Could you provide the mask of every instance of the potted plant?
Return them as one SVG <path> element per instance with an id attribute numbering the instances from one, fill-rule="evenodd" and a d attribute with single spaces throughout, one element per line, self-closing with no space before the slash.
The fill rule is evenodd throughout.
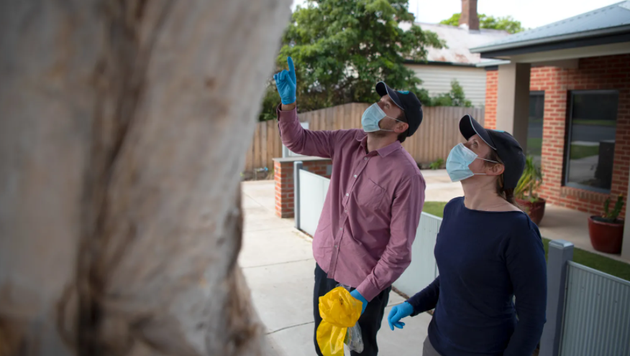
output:
<path id="1" fill-rule="evenodd" d="M 604 203 L 604 214 L 601 216 L 591 216 L 588 222 L 590 239 L 593 247 L 597 251 L 615 254 L 620 253 L 622 244 L 624 227 L 624 220 L 617 219 L 624 205 L 623 195 L 619 195 L 612 211 L 609 209 L 611 201 L 609 196 Z"/>
<path id="2" fill-rule="evenodd" d="M 534 164 L 532 155 L 526 158 L 526 163 L 524 171 L 514 191 L 515 200 L 520 207 L 528 214 L 530 218 L 535 224 L 539 225 L 543 218 L 546 204 L 546 200 L 538 196 L 537 191 L 542 183 L 542 179 L 543 177 L 540 168 Z"/>

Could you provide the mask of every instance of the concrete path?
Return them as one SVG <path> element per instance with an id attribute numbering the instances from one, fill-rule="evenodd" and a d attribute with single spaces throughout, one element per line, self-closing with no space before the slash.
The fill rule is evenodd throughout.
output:
<path id="1" fill-rule="evenodd" d="M 311 243 L 293 229 L 293 220 L 277 218 L 274 214 L 274 182 L 266 181 L 242 183 L 243 196 L 242 200 L 245 213 L 244 242 L 239 261 L 251 289 L 255 306 L 265 326 L 270 349 L 268 355 L 315 355 L 313 344 L 314 327 L 312 309 L 312 293 L 315 263 L 312 257 Z M 423 343 L 431 316 L 425 313 L 405 321 L 406 325 L 404 330 L 390 331 L 385 320 L 379 335 L 380 354 L 384 355 L 421 356 Z M 404 299 L 395 293 L 391 293 L 385 316 L 390 312 L 392 306 L 402 303 Z"/>
<path id="2" fill-rule="evenodd" d="M 630 259 L 625 258 L 617 254 L 610 254 L 597 251 L 593 248 L 590 240 L 588 228 L 588 219 L 592 214 L 582 212 L 553 205 L 547 204 L 544 217 L 539 226 L 540 231 L 542 236 L 550 240 L 561 239 L 571 242 L 578 248 L 587 251 L 626 263 L 630 263 Z"/>
<path id="3" fill-rule="evenodd" d="M 453 183 L 450 179 L 446 171 L 447 170 L 423 170 L 422 173 L 424 177 L 426 185 L 425 196 L 425 201 L 430 201 L 447 202 L 456 197 L 463 196 L 463 190 L 460 182 Z"/>

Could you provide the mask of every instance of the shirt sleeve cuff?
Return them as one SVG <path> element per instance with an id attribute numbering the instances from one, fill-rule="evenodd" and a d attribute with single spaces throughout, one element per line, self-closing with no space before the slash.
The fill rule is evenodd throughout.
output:
<path id="1" fill-rule="evenodd" d="M 295 119 L 297 116 L 297 104 L 293 109 L 285 111 L 282 110 L 282 104 L 278 104 L 276 108 L 276 112 L 278 120 L 280 120 L 283 118 L 291 119 Z"/>
<path id="2" fill-rule="evenodd" d="M 377 296 L 381 291 L 373 285 L 370 281 L 366 279 L 356 288 L 363 297 L 369 302 Z"/>

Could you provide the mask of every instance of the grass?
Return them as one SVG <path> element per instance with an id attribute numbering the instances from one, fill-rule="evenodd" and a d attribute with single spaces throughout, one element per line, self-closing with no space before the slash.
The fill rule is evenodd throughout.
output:
<path id="1" fill-rule="evenodd" d="M 448 203 L 444 202 L 438 202 L 430 201 L 424 203 L 423 212 L 440 217 L 443 217 L 444 206 Z"/>
<path id="2" fill-rule="evenodd" d="M 577 248 L 574 248 L 573 261 L 583 265 L 626 280 L 630 280 L 630 265 L 607 257 Z M 543 238 L 543 243 L 545 250 L 545 257 L 547 260 L 549 239 Z"/>
<path id="3" fill-rule="evenodd" d="M 579 159 L 592 156 L 595 156 L 599 154 L 599 146 L 586 146 L 573 144 L 571 147 L 571 159 Z M 537 156 L 541 156 L 542 138 L 527 138 L 527 155 Z"/>
<path id="4" fill-rule="evenodd" d="M 527 155 L 540 156 L 541 154 L 542 142 L 542 138 L 528 138 L 527 141 Z"/>
<path id="5" fill-rule="evenodd" d="M 572 144 L 571 147 L 570 158 L 573 159 L 579 159 L 592 156 L 596 156 L 599 155 L 599 145 L 595 146 L 587 146 Z"/>
<path id="6" fill-rule="evenodd" d="M 626 280 L 630 280 L 630 264 L 625 263 L 597 254 L 577 248 L 574 248 L 573 261 L 591 268 L 596 269 L 609 274 Z M 426 202 L 422 211 L 439 217 L 443 217 L 443 209 L 447 202 Z M 549 239 L 543 238 L 543 243 L 545 251 L 545 257 L 547 260 Z"/>
<path id="7" fill-rule="evenodd" d="M 578 119 L 572 121 L 573 126 L 574 125 L 578 125 L 597 126 L 602 126 L 615 127 L 616 125 L 616 121 L 614 120 L 590 120 Z"/>

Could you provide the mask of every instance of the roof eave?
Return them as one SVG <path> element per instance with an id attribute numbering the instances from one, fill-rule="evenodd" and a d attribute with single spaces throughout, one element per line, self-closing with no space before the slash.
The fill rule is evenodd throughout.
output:
<path id="1" fill-rule="evenodd" d="M 611 28 L 569 34 L 560 36 L 546 37 L 528 41 L 516 42 L 472 48 L 470 50 L 471 53 L 478 53 L 502 51 L 517 49 L 519 48 L 568 41 L 586 39 L 594 37 L 598 37 L 607 36 L 626 33 L 630 33 L 630 25 L 624 25 Z"/>

